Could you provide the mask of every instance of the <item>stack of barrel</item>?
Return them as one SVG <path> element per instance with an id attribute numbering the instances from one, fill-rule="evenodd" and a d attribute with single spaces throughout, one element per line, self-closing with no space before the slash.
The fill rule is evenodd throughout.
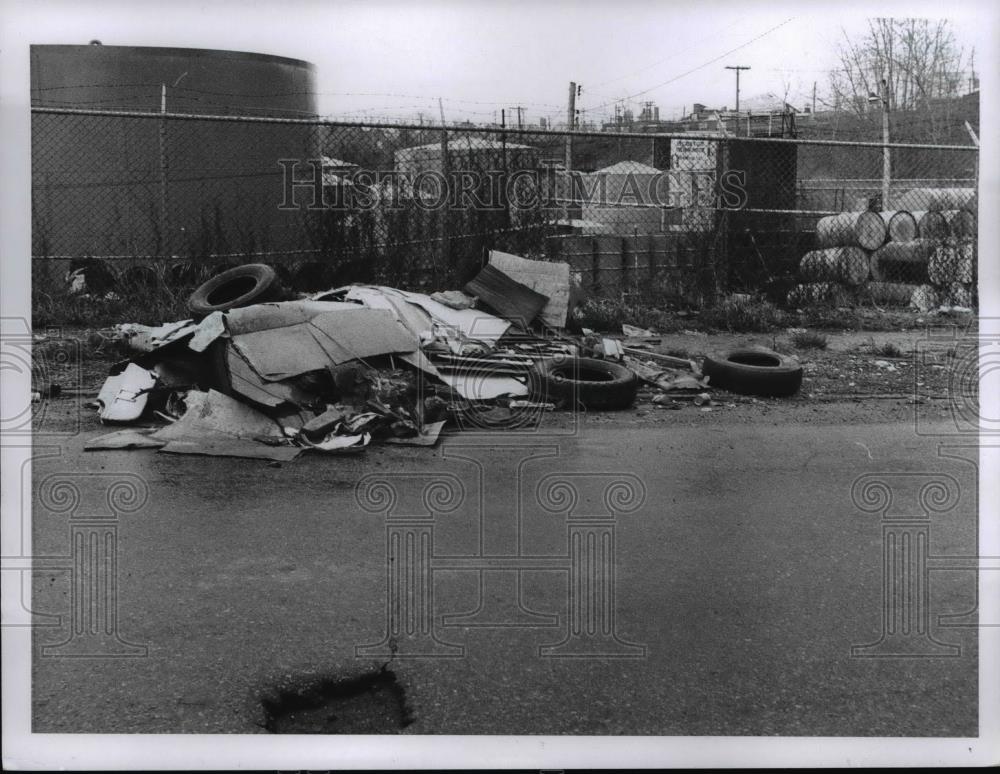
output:
<path id="1" fill-rule="evenodd" d="M 976 275 L 976 191 L 970 188 L 911 189 L 899 197 L 896 210 L 881 212 L 845 212 L 819 219 L 816 230 L 817 249 L 804 254 L 799 266 L 800 283 L 789 292 L 788 303 L 796 306 L 816 302 L 847 306 L 860 295 L 885 305 L 911 305 L 923 310 L 942 304 L 973 306 Z"/>

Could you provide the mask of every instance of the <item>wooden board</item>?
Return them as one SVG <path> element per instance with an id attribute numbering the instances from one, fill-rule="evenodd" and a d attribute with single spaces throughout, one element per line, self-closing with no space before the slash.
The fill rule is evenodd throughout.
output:
<path id="1" fill-rule="evenodd" d="M 518 282 L 549 298 L 539 315 L 546 325 L 557 328 L 565 327 L 569 304 L 570 278 L 570 264 L 562 262 L 535 261 L 499 251 L 490 251 L 488 262 Z"/>

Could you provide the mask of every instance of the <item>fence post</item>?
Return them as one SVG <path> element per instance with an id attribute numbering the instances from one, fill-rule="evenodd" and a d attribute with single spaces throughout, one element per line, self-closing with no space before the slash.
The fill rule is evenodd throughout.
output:
<path id="1" fill-rule="evenodd" d="M 621 238 L 621 296 L 624 301 L 630 295 L 629 291 L 630 281 L 632 274 L 630 263 L 630 253 L 632 253 L 630 241 L 631 237 L 625 236 Z"/>
<path id="2" fill-rule="evenodd" d="M 710 262 L 712 274 L 712 291 L 714 296 L 713 303 L 729 286 L 730 248 L 728 211 L 718 209 L 718 192 L 716 192 L 716 216 L 714 220 L 715 231 L 714 238 L 707 248 L 710 255 L 705 256 Z M 717 180 L 729 169 L 731 147 L 730 142 L 720 140 L 717 155 Z M 720 281 L 719 272 L 720 262 L 725 276 L 724 281 Z"/>
<path id="3" fill-rule="evenodd" d="M 433 274 L 433 281 L 436 289 L 439 288 L 441 276 L 438 270 L 439 263 L 446 275 L 449 270 L 449 251 L 448 247 L 449 215 L 450 211 L 447 196 L 446 196 L 439 219 L 439 261 L 435 261 L 435 266 Z M 448 131 L 444 124 L 442 112 L 441 150 L 442 154 L 442 174 L 446 187 L 450 184 L 449 180 L 450 174 L 450 165 L 448 143 Z"/>
<path id="4" fill-rule="evenodd" d="M 165 256 L 169 256 L 170 250 L 168 208 L 168 186 L 167 177 L 168 173 L 167 150 L 167 140 L 166 117 L 161 117 L 159 131 L 160 203 L 159 224 L 161 241 L 160 246 L 160 252 Z M 161 83 L 161 116 L 166 112 L 166 85 Z"/>
<path id="5" fill-rule="evenodd" d="M 600 293 L 599 272 L 600 265 L 599 244 L 599 239 L 595 236 L 591 237 L 592 259 L 592 279 L 591 284 L 592 292 L 596 295 Z"/>

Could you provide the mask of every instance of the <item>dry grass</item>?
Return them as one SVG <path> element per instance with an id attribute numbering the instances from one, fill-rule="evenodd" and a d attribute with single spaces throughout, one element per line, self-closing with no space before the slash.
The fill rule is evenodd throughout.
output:
<path id="1" fill-rule="evenodd" d="M 32 288 L 32 324 L 35 329 L 65 326 L 71 327 L 98 328 L 124 322 L 154 324 L 188 318 L 187 299 L 194 288 L 210 274 L 211 268 L 203 267 L 185 280 L 178 281 L 166 267 L 151 263 L 138 270 L 118 270 L 114 268 L 82 292 L 74 292 L 63 273 L 65 264 L 51 264 L 36 260 L 33 265 Z"/>
<path id="2" fill-rule="evenodd" d="M 828 344 L 828 339 L 825 335 L 814 332 L 805 331 L 792 334 L 791 339 L 792 345 L 797 349 L 817 349 L 822 350 L 827 348 Z"/>
<path id="3" fill-rule="evenodd" d="M 884 357 L 895 358 L 899 358 L 904 356 L 903 351 L 895 344 L 888 342 L 874 349 L 874 354 Z"/>
<path id="4" fill-rule="evenodd" d="M 754 299 L 745 300 L 735 299 L 727 299 L 716 308 L 703 311 L 699 316 L 700 326 L 735 332 L 770 332 L 784 324 L 785 315 L 771 302 Z"/>

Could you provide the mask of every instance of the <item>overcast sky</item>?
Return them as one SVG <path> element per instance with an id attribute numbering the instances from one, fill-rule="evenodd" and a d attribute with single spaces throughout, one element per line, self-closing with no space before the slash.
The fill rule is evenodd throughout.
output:
<path id="1" fill-rule="evenodd" d="M 316 63 L 319 112 L 337 117 L 410 118 L 420 113 L 437 121 L 440 96 L 448 121 L 490 122 L 498 109 L 521 105 L 530 124 L 544 116 L 563 121 L 570 79 L 584 87 L 578 105 L 588 120 L 610 116 L 615 100 L 629 95 L 636 112 L 643 99 L 656 101 L 664 118 L 680 115 L 696 101 L 712 106 L 735 105 L 735 78 L 725 65 L 747 65 L 753 69 L 741 75 L 741 94 L 744 100 L 770 91 L 800 108 L 810 101 L 814 81 L 822 101 L 843 26 L 852 34 L 863 30 L 867 15 L 948 15 L 963 46 L 977 48 L 977 58 L 996 55 L 996 31 L 977 18 L 975 3 L 809 2 L 657 2 L 650 0 L 607 2 L 461 2 L 450 0 L 405 3 L 380 0 L 333 2 L 199 2 L 175 0 L 171 4 L 56 2 L 17 6 L 19 33 L 31 43 L 86 43 L 95 37 L 107 45 L 160 45 L 256 51 L 304 59 Z"/>

